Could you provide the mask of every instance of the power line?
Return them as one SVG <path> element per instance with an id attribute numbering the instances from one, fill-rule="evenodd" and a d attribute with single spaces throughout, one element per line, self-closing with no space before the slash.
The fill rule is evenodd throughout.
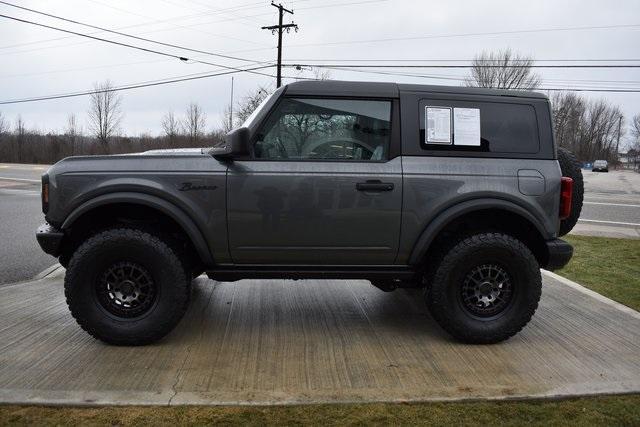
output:
<path id="1" fill-rule="evenodd" d="M 387 59 L 383 58 L 379 59 L 321 59 L 315 58 L 309 59 L 293 58 L 288 60 L 291 62 L 360 62 L 383 63 L 387 62 L 394 63 L 401 63 L 405 62 L 412 63 L 418 62 L 422 63 L 437 62 L 462 62 L 469 63 L 473 61 L 473 58 L 469 59 Z M 640 61 L 640 58 L 630 59 L 632 58 L 624 59 L 537 59 L 536 57 L 535 62 L 636 62 Z M 527 62 L 531 59 L 524 59 L 512 58 L 510 62 Z"/>
<path id="2" fill-rule="evenodd" d="M 391 64 L 332 64 L 302 63 L 294 64 L 282 64 L 286 67 L 305 67 L 328 68 L 338 67 L 359 68 L 390 68 L 395 69 L 410 68 L 414 69 L 435 68 L 457 69 L 480 68 L 519 68 L 523 65 L 514 64 L 510 65 L 502 65 L 468 64 L 464 65 L 452 64 L 423 64 L 419 65 L 397 64 L 389 65 Z M 564 69 L 581 68 L 640 68 L 640 64 L 600 64 L 590 65 L 578 64 L 546 65 L 534 65 L 527 65 L 528 68 L 560 68 Z"/>
<path id="3" fill-rule="evenodd" d="M 41 101 L 68 98 L 89 95 L 93 93 L 99 93 L 111 91 L 123 91 L 147 87 L 165 85 L 180 82 L 189 81 L 207 78 L 244 72 L 254 71 L 272 67 L 275 65 L 265 65 L 251 68 L 227 71 L 196 76 L 190 75 L 189 77 L 185 76 L 160 80 L 135 83 L 106 90 L 92 90 L 55 95 L 51 95 L 27 98 L 0 101 L 0 105 L 14 104 Z M 274 77 L 272 74 L 267 76 Z"/>
<path id="4" fill-rule="evenodd" d="M 73 31 L 47 25 L 23 19 L 2 14 L 0 14 L 0 17 L 16 21 L 54 30 L 76 35 L 121 46 L 139 50 L 164 56 L 170 57 L 184 61 L 188 61 L 188 58 L 176 55 L 158 51 L 151 49 L 132 45 L 85 34 Z"/>
<path id="5" fill-rule="evenodd" d="M 153 25 L 167 22 L 171 22 L 175 23 L 176 21 L 193 19 L 194 18 L 200 18 L 207 15 L 215 15 L 219 13 L 209 12 L 185 15 L 164 19 L 156 19 L 122 9 L 116 8 L 117 10 L 152 20 L 146 22 L 124 26 L 116 28 L 118 30 Z M 241 39 L 236 37 L 232 37 L 227 35 L 222 35 L 195 29 L 191 27 L 201 24 L 197 23 L 190 25 L 183 25 L 175 24 L 171 27 L 147 32 L 148 33 L 153 32 L 166 31 L 175 28 L 191 30 L 214 36 L 236 40 L 249 43 L 260 44 L 252 40 Z M 72 38 L 71 36 L 61 37 L 16 44 L 12 45 L 0 46 L 0 49 L 4 49 L 57 41 Z M 258 4 L 262 5 L 264 3 L 260 2 L 258 3 L 245 4 L 244 7 L 238 6 L 232 8 L 220 9 L 223 10 L 244 10 L 251 9 L 262 6 L 252 6 Z M 110 7 L 110 6 L 99 2 L 99 4 Z M 98 31 L 90 34 L 97 34 L 102 31 Z"/>
<path id="6" fill-rule="evenodd" d="M 76 35 L 121 46 L 159 55 L 178 59 L 183 62 L 188 62 L 197 63 L 239 71 L 262 75 L 267 75 L 260 72 L 242 69 L 240 68 L 213 63 L 201 60 L 196 60 L 181 56 L 129 44 L 112 40 L 102 38 L 86 34 L 51 26 L 1 14 L 0 16 L 9 19 L 42 27 Z"/>
<path id="7" fill-rule="evenodd" d="M 455 78 L 457 77 L 411 74 L 379 71 L 358 69 L 351 69 L 340 67 L 330 67 L 333 69 L 341 71 L 356 72 L 370 74 L 374 74 L 396 76 L 420 78 L 424 78 L 455 81 L 460 82 L 464 82 L 465 78 Z M 640 88 L 627 88 L 623 89 L 619 88 L 604 88 L 600 87 L 592 88 L 580 88 L 558 87 L 553 88 L 541 87 L 533 90 L 546 91 L 561 91 L 584 92 L 597 92 L 620 93 L 640 93 Z"/>
<path id="8" fill-rule="evenodd" d="M 98 30 L 123 36 L 143 41 L 183 50 L 235 60 L 255 63 L 256 61 L 244 58 L 226 55 L 187 47 L 158 41 L 143 37 L 141 37 L 110 29 L 89 24 L 40 11 L 33 9 L 17 5 L 4 1 L 0 0 L 0 3 L 5 5 L 45 16 Z"/>
<path id="9" fill-rule="evenodd" d="M 571 27 L 544 28 L 524 30 L 515 30 L 471 33 L 431 35 L 375 39 L 344 41 L 319 43 L 297 44 L 291 45 L 294 47 L 329 46 L 336 45 L 360 44 L 367 43 L 372 43 L 396 41 L 416 40 L 442 38 L 472 37 L 492 35 L 521 34 L 528 33 L 568 31 L 597 30 L 608 29 L 631 28 L 639 28 L 640 24 L 620 24 L 616 25 L 591 26 Z"/>

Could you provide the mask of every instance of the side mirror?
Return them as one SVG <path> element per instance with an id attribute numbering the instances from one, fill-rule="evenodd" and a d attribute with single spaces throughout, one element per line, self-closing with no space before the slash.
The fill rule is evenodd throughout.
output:
<path id="1" fill-rule="evenodd" d="M 236 157 L 247 155 L 249 154 L 249 129 L 245 127 L 241 127 L 233 130 L 225 136 L 225 142 L 222 146 L 214 147 L 208 153 L 214 157 L 214 158 L 230 160 Z"/>

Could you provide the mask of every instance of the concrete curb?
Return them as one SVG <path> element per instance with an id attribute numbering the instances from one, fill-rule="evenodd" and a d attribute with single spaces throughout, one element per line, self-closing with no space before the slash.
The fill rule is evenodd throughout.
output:
<path id="1" fill-rule="evenodd" d="M 597 300 L 628 314 L 637 319 L 640 319 L 640 312 L 637 311 L 629 307 L 610 299 L 598 293 L 555 273 L 542 269 L 541 272 L 545 275 L 554 279 L 563 284 L 572 288 Z"/>
<path id="2" fill-rule="evenodd" d="M 53 274 L 59 269 L 63 267 L 58 263 L 55 264 L 49 267 L 33 277 L 33 278 L 29 280 L 40 280 Z"/>
<path id="3" fill-rule="evenodd" d="M 58 278 L 62 278 L 64 273 L 66 270 L 59 264 L 57 263 L 52 266 L 44 270 L 35 276 L 31 278 L 15 282 L 4 283 L 0 284 L 0 288 L 32 284 L 44 280 L 54 280 Z"/>
<path id="4" fill-rule="evenodd" d="M 454 396 L 454 390 L 445 390 L 439 395 L 428 397 L 417 397 L 394 390 L 399 397 L 392 397 L 385 399 L 367 397 L 366 393 L 355 393 L 339 398 L 323 392 L 307 392 L 296 395 L 281 392 L 265 393 L 254 393 L 249 391 L 239 398 L 236 393 L 217 393 L 179 392 L 175 393 L 169 389 L 153 391 L 73 391 L 0 389 L 0 405 L 41 405 L 81 407 L 121 406 L 257 406 L 340 404 L 403 403 L 467 402 L 490 401 L 502 402 L 509 401 L 553 400 L 610 395 L 621 395 L 636 394 L 640 389 L 640 384 L 636 382 L 629 382 L 595 386 L 588 384 L 559 388 L 546 391 L 521 394 L 501 394 L 498 389 L 484 394 L 471 392 L 463 396 Z"/>

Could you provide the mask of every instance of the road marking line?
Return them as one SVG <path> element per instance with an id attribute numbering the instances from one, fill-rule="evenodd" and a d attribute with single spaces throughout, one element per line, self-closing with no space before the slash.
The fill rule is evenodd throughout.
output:
<path id="1" fill-rule="evenodd" d="M 542 273 L 570 287 L 594 298 L 625 313 L 629 314 L 635 318 L 640 319 L 640 312 L 637 311 L 629 307 L 617 302 L 581 285 L 555 273 L 542 269 L 541 268 Z"/>
<path id="2" fill-rule="evenodd" d="M 8 177 L 4 177 L 0 176 L 0 180 L 10 180 L 15 181 L 28 182 L 39 183 L 42 181 L 40 180 L 28 179 L 20 178 Z"/>
<path id="3" fill-rule="evenodd" d="M 583 204 L 602 205 L 612 206 L 631 207 L 640 207 L 640 205 L 634 204 L 611 203 L 601 202 L 596 202 L 584 201 Z"/>
<path id="4" fill-rule="evenodd" d="M 580 219 L 577 221 L 582 222 L 590 222 L 597 223 L 610 224 L 623 225 L 636 226 L 640 227 L 640 223 L 617 222 L 613 221 L 592 220 L 590 219 Z"/>
<path id="5" fill-rule="evenodd" d="M 39 196 L 42 195 L 38 192 L 23 190 L 14 189 L 6 188 L 0 188 L 0 194 L 18 195 L 21 196 Z"/>

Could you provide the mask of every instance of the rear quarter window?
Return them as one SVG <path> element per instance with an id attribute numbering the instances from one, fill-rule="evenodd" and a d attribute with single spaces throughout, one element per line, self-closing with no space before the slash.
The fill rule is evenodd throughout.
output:
<path id="1" fill-rule="evenodd" d="M 526 104 L 499 102 L 481 102 L 459 101 L 432 99 L 422 99 L 419 103 L 420 127 L 420 144 L 422 149 L 427 150 L 472 152 L 513 153 L 519 153 L 534 154 L 539 152 L 540 148 L 538 125 L 535 109 L 532 105 Z M 425 139 L 425 107 L 433 106 L 457 108 L 478 108 L 480 112 L 480 131 L 481 137 L 480 146 L 455 146 L 455 127 L 451 126 L 452 138 L 452 144 L 444 146 L 440 144 L 426 144 Z"/>

